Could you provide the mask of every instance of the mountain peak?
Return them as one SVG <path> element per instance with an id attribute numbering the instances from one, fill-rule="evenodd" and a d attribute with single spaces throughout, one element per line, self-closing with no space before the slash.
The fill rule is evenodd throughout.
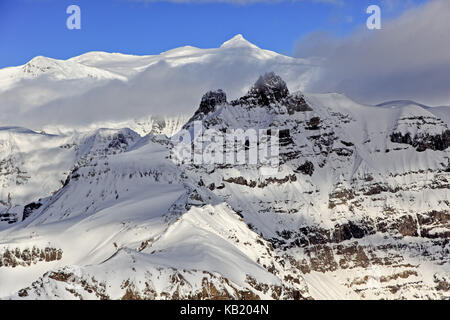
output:
<path id="1" fill-rule="evenodd" d="M 25 65 L 45 66 L 52 65 L 50 64 L 55 64 L 57 60 L 43 56 L 36 56 L 26 63 Z"/>
<path id="2" fill-rule="evenodd" d="M 258 96 L 263 97 L 266 102 L 274 100 L 278 101 L 288 96 L 289 95 L 289 91 L 287 87 L 286 83 L 281 77 L 277 75 L 273 72 L 269 72 L 259 77 L 259 78 L 249 92 L 250 94 Z"/>
<path id="3" fill-rule="evenodd" d="M 227 102 L 226 94 L 220 89 L 216 91 L 210 91 L 203 95 L 200 105 L 200 109 L 199 110 L 205 114 L 206 114 L 214 110 L 217 105 L 220 105 Z"/>
<path id="4" fill-rule="evenodd" d="M 43 73 L 47 73 L 59 66 L 58 60 L 42 56 L 36 56 L 27 63 L 22 67 L 23 71 L 27 74 L 35 76 Z"/>
<path id="5" fill-rule="evenodd" d="M 287 91 L 287 86 L 285 81 L 279 76 L 273 72 L 268 72 L 263 75 L 259 77 L 259 78 L 254 85 L 254 88 L 267 88 L 276 89 L 284 91 Z"/>
<path id="6" fill-rule="evenodd" d="M 221 48 L 240 47 L 246 47 L 259 48 L 244 38 L 242 34 L 237 34 L 232 38 L 221 45 Z"/>

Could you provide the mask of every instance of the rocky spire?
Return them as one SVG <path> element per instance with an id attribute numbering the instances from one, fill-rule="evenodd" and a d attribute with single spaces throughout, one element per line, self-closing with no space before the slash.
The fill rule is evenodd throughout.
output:
<path id="1" fill-rule="evenodd" d="M 286 84 L 282 78 L 273 72 L 269 72 L 260 77 L 248 92 L 246 95 L 239 99 L 231 102 L 234 106 L 235 104 L 254 105 L 267 106 L 273 103 L 279 103 L 284 100 L 290 96 L 289 91 Z"/>
<path id="2" fill-rule="evenodd" d="M 220 105 L 227 102 L 226 94 L 220 89 L 216 91 L 210 91 L 203 95 L 200 105 L 199 110 L 197 111 L 207 114 L 213 111 L 217 105 Z"/>
<path id="3" fill-rule="evenodd" d="M 270 72 L 265 74 L 259 78 L 251 89 L 250 88 L 249 94 L 258 98 L 263 105 L 268 105 L 271 103 L 278 101 L 278 102 L 285 98 L 289 95 L 289 91 L 285 82 L 281 77 L 277 75 L 273 72 Z"/>
<path id="4" fill-rule="evenodd" d="M 216 110 L 216 107 L 223 104 L 227 102 L 227 98 L 225 92 L 219 89 L 215 91 L 210 91 L 203 95 L 198 109 L 195 113 L 193 117 L 188 121 L 188 123 L 194 120 L 200 120 L 206 115 Z"/>
<path id="5" fill-rule="evenodd" d="M 286 112 L 291 115 L 297 112 L 311 111 L 312 110 L 301 93 L 290 94 L 285 81 L 273 72 L 268 72 L 259 78 L 251 88 L 246 95 L 229 103 L 234 106 L 239 105 L 251 108 L 256 107 L 273 106 L 275 112 Z M 199 107 L 193 116 L 189 120 L 183 128 L 187 128 L 192 121 L 203 120 L 205 116 L 214 112 L 222 105 L 227 104 L 227 98 L 225 92 L 220 89 L 215 91 L 210 91 L 203 95 Z"/>

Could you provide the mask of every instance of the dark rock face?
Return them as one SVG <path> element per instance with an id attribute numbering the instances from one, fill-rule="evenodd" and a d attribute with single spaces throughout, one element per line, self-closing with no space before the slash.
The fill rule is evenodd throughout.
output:
<path id="1" fill-rule="evenodd" d="M 378 231 L 385 233 L 386 232 L 395 232 L 404 236 L 408 236 L 415 237 L 419 236 L 417 223 L 413 217 L 409 215 L 405 215 L 398 218 L 391 222 L 386 223 L 385 221 L 381 221 L 377 226 Z"/>
<path id="2" fill-rule="evenodd" d="M 301 227 L 297 232 L 293 232 L 286 230 L 276 233 L 284 240 L 278 239 L 279 240 L 269 239 L 276 248 L 310 247 L 308 246 L 337 244 L 352 239 L 360 239 L 375 233 L 375 227 L 369 223 L 364 223 L 360 221 L 349 221 L 346 223 L 335 225 L 334 229 L 326 229 L 319 226 L 309 226 Z"/>
<path id="3" fill-rule="evenodd" d="M 392 133 L 390 137 L 391 138 L 391 142 L 397 143 L 406 144 L 412 145 L 412 139 L 409 133 L 403 135 L 400 133 Z"/>
<path id="4" fill-rule="evenodd" d="M 335 148 L 337 149 L 333 149 L 333 153 L 334 152 L 339 156 L 351 156 L 353 154 L 353 150 L 346 148 Z"/>
<path id="5" fill-rule="evenodd" d="M 312 176 L 312 175 L 314 172 L 314 166 L 312 162 L 308 161 L 306 161 L 303 165 L 299 166 L 296 171 L 300 172 L 306 175 Z"/>
<path id="6" fill-rule="evenodd" d="M 303 95 L 297 95 L 299 94 L 295 95 L 291 95 L 286 98 L 285 103 L 289 115 L 293 115 L 294 113 L 299 112 L 312 111 L 312 109 L 307 103 Z"/>
<path id="7" fill-rule="evenodd" d="M 290 94 L 286 84 L 283 79 L 271 71 L 260 77 L 246 95 L 230 103 L 234 106 L 239 105 L 250 107 L 262 107 L 272 105 L 278 105 L 286 108 L 288 114 L 292 115 L 297 112 L 313 111 L 312 109 L 308 104 L 303 94 L 299 93 Z M 283 108 L 278 111 L 281 112 L 285 112 Z"/>
<path id="8" fill-rule="evenodd" d="M 343 241 L 353 239 L 351 238 L 361 239 L 367 235 L 375 233 L 373 229 L 369 224 L 361 224 L 350 221 L 348 223 L 336 226 L 332 237 L 334 241 L 338 243 Z"/>
<path id="9" fill-rule="evenodd" d="M 436 211 L 434 210 L 426 214 L 424 214 L 418 215 L 418 220 L 420 225 L 425 225 L 442 224 L 446 224 L 450 222 L 450 212 L 440 211 Z"/>
<path id="10" fill-rule="evenodd" d="M 202 98 L 199 109 L 198 111 L 204 113 L 205 115 L 215 110 L 215 107 L 222 104 L 227 102 L 226 94 L 220 89 L 216 91 L 210 91 L 205 94 Z"/>
<path id="11" fill-rule="evenodd" d="M 279 135 L 280 145 L 282 146 L 286 146 L 294 143 L 291 136 L 290 131 L 289 129 L 283 129 L 279 131 Z"/>
<path id="12" fill-rule="evenodd" d="M 285 98 L 289 95 L 289 91 L 286 84 L 282 78 L 272 72 L 270 72 L 259 78 L 249 92 L 248 94 L 258 98 L 259 104 L 264 105 L 268 105 L 273 102 L 280 101 Z"/>
<path id="13" fill-rule="evenodd" d="M 396 190 L 392 190 L 387 186 L 383 185 L 379 183 L 373 183 L 368 190 L 365 190 L 363 194 L 367 196 L 370 196 L 380 194 L 383 192 L 393 192 Z"/>
<path id="14" fill-rule="evenodd" d="M 29 204 L 24 207 L 22 221 L 29 217 L 33 212 L 35 210 L 39 209 L 42 205 L 43 204 L 36 202 L 34 202 Z"/>
<path id="15" fill-rule="evenodd" d="M 5 212 L 0 214 L 0 222 L 7 222 L 8 224 L 12 224 L 17 222 L 18 221 L 17 214 L 15 213 Z"/>
<path id="16" fill-rule="evenodd" d="M 193 117 L 187 123 L 197 120 L 201 120 L 206 115 L 216 110 L 216 107 L 223 104 L 227 102 L 227 98 L 225 92 L 219 88 L 217 91 L 210 91 L 203 95 L 198 109 L 195 113 Z"/>
<path id="17" fill-rule="evenodd" d="M 48 247 L 41 249 L 33 246 L 32 248 L 28 249 L 21 250 L 20 248 L 11 249 L 7 249 L 0 253 L 0 267 L 11 267 L 22 266 L 26 267 L 39 262 L 49 262 L 57 260 L 61 260 L 63 252 L 59 249 Z"/>
<path id="18" fill-rule="evenodd" d="M 115 135 L 110 143 L 109 142 L 108 148 L 119 149 L 120 149 L 129 145 L 125 137 L 122 133 L 118 133 L 120 134 Z"/>
<path id="19" fill-rule="evenodd" d="M 355 145 L 351 142 L 349 142 L 341 140 L 340 142 L 347 147 L 351 147 Z"/>
<path id="20" fill-rule="evenodd" d="M 246 95 L 237 100 L 231 102 L 232 105 L 236 105 L 263 106 L 268 106 L 272 104 L 284 102 L 289 96 L 293 99 L 290 95 L 286 84 L 283 79 L 271 71 L 260 77 Z M 292 104 L 296 104 L 294 100 Z"/>
<path id="21" fill-rule="evenodd" d="M 417 219 L 410 215 L 405 215 L 392 219 L 382 218 L 377 221 L 368 220 L 362 221 L 349 221 L 345 223 L 336 224 L 333 229 L 328 229 L 317 226 L 308 226 L 302 227 L 296 232 L 285 230 L 277 233 L 280 237 L 279 242 L 274 239 L 269 239 L 275 247 L 289 248 L 296 247 L 302 247 L 314 245 L 323 245 L 338 244 L 351 239 L 361 239 L 365 237 L 377 233 L 406 236 L 445 240 L 450 236 L 450 232 L 438 227 L 446 226 L 450 219 L 450 214 L 447 212 L 431 211 L 429 213 L 417 216 Z"/>
<path id="22" fill-rule="evenodd" d="M 251 88 L 246 95 L 236 100 L 229 102 L 230 106 L 241 106 L 247 108 L 251 108 L 273 106 L 276 112 L 292 115 L 297 112 L 313 111 L 301 93 L 290 94 L 285 81 L 279 76 L 272 72 L 269 72 L 260 77 Z M 199 107 L 183 128 L 187 128 L 191 122 L 202 120 L 205 116 L 217 110 L 218 106 L 227 104 L 227 98 L 225 93 L 220 89 L 216 91 L 209 91 L 203 96 Z"/>
<path id="23" fill-rule="evenodd" d="M 329 209 L 333 209 L 334 208 L 338 205 L 346 204 L 349 200 L 351 200 L 355 198 L 355 194 L 354 190 L 350 189 L 341 189 L 343 190 L 338 190 L 333 192 L 329 197 Z"/>
<path id="24" fill-rule="evenodd" d="M 321 119 L 318 117 L 312 117 L 307 123 L 308 126 L 305 128 L 308 130 L 316 130 L 320 129 L 320 127 Z"/>
<path id="25" fill-rule="evenodd" d="M 408 144 L 414 147 L 418 152 L 422 152 L 428 149 L 436 151 L 441 151 L 445 150 L 449 147 L 450 143 L 450 130 L 446 130 L 446 131 L 439 135 L 417 135 L 413 138 L 408 132 L 404 135 L 398 132 L 391 133 L 390 139 L 391 137 L 391 142 L 404 144 Z"/>
<path id="26" fill-rule="evenodd" d="M 264 188 L 272 184 L 278 184 L 280 185 L 286 183 L 293 182 L 297 181 L 297 177 L 293 174 L 291 175 L 286 176 L 283 178 L 275 178 L 271 177 L 259 182 L 252 180 L 246 180 L 245 178 L 241 177 L 232 177 L 227 179 L 223 179 L 224 182 L 246 186 L 252 188 L 258 187 L 259 188 Z"/>

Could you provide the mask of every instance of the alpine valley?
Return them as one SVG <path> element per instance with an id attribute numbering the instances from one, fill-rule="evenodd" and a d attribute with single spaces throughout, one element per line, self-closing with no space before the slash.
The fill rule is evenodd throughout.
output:
<path id="1" fill-rule="evenodd" d="M 321 69 L 317 61 L 296 59 L 258 48 L 238 35 L 218 48 L 210 49 L 183 47 L 153 56 L 133 56 L 114 53 L 92 52 L 64 61 L 37 56 L 25 65 L 0 70 L 0 282 L 0 299 L 450 299 L 450 152 L 449 107 L 429 107 L 410 101 L 391 101 L 376 106 L 360 104 L 339 93 L 309 94 L 304 92 L 305 83 Z M 190 163 L 178 164 L 171 159 L 172 136 L 183 129 L 191 130 L 194 121 L 200 121 L 205 129 L 224 131 L 231 129 L 269 129 L 280 133 L 280 162 L 274 175 L 262 175 L 259 165 L 196 164 Z M 184 107 L 172 115 L 155 111 L 183 96 Z M 94 104 L 100 101 L 109 104 L 115 117 L 95 113 Z M 12 118 L 15 112 L 29 123 L 21 123 Z"/>

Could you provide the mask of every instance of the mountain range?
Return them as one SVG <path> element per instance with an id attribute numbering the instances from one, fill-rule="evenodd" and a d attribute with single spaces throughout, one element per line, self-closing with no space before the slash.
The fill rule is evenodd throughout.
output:
<path id="1" fill-rule="evenodd" d="M 255 46 L 239 35 L 215 49 L 179 48 L 154 56 L 133 56 L 114 53 L 92 52 L 66 60 L 37 57 L 24 65 L 0 70 L 0 242 L 0 299 L 450 299 L 450 206 L 449 107 L 430 107 L 411 101 L 402 100 L 386 102 L 377 106 L 361 104 L 339 93 L 304 93 L 305 83 L 318 72 L 316 62 L 287 57 Z M 199 121 L 204 128 L 222 132 L 233 129 L 271 130 L 280 136 L 279 164 L 272 175 L 262 175 L 260 165 L 176 163 L 172 157 L 175 135 L 182 130 L 190 130 Z"/>

